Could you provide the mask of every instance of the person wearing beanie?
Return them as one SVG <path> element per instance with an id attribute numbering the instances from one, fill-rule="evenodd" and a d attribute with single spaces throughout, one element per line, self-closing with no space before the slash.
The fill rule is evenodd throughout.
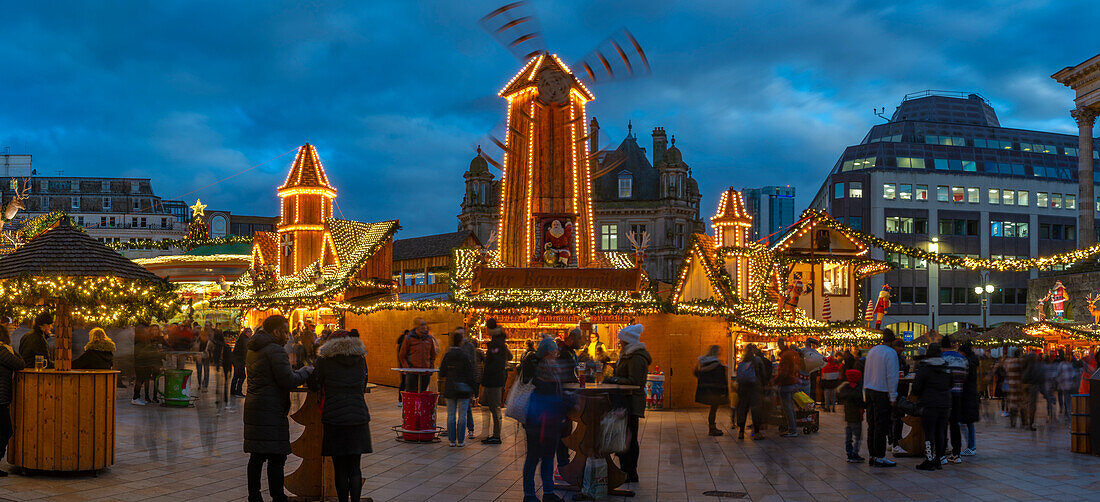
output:
<path id="1" fill-rule="evenodd" d="M 859 453 L 862 433 L 863 411 L 865 404 L 862 380 L 862 373 L 856 369 L 850 369 L 845 372 L 845 382 L 840 384 L 837 389 L 838 400 L 844 405 L 845 431 L 845 446 L 848 463 L 857 463 L 866 460 Z"/>
<path id="2" fill-rule="evenodd" d="M 84 348 L 84 353 L 80 356 L 72 361 L 72 369 L 91 369 L 108 370 L 113 368 L 113 356 L 115 349 L 115 344 L 106 334 L 102 328 L 96 327 L 89 331 L 89 340 Z"/>
<path id="3" fill-rule="evenodd" d="M 492 433 L 481 442 L 484 444 L 501 444 L 501 437 L 502 417 L 501 408 L 504 388 L 507 380 L 507 365 L 513 356 L 507 345 L 505 333 L 494 318 L 486 320 L 486 329 L 490 339 L 487 346 L 482 377 L 483 397 L 483 404 L 491 415 L 492 425 Z"/>
<path id="4" fill-rule="evenodd" d="M 552 337 L 544 334 L 538 344 L 535 352 L 523 360 L 518 378 L 524 383 L 533 385 L 523 426 L 525 433 L 527 450 L 522 470 L 524 502 L 538 502 L 535 485 L 535 473 L 537 467 L 540 471 L 543 490 L 542 502 L 559 502 L 563 500 L 554 493 L 554 460 L 566 417 L 562 382 L 567 369 L 561 360 L 558 345 Z"/>
<path id="5" fill-rule="evenodd" d="M 50 352 L 47 340 L 52 332 L 52 327 L 54 320 L 52 314 L 43 312 L 35 317 L 33 329 L 24 335 L 20 340 L 19 349 L 19 354 L 23 359 L 26 367 L 34 369 L 36 356 L 43 356 L 45 360 L 47 368 L 53 368 L 53 358 Z"/>
<path id="6" fill-rule="evenodd" d="M 443 395 L 447 404 L 447 432 L 450 446 L 465 447 L 464 433 L 467 427 L 467 411 L 474 391 L 475 377 L 474 363 L 463 348 L 465 337 L 464 329 L 456 328 L 451 335 L 451 345 L 445 354 L 440 364 L 439 371 L 439 377 L 444 384 L 443 389 Z"/>
<path id="7" fill-rule="evenodd" d="M 628 414 L 628 427 L 630 431 L 630 444 L 627 451 L 619 455 L 620 466 L 627 474 L 626 482 L 639 482 L 637 469 L 640 450 L 638 442 L 639 419 L 644 417 L 645 407 L 645 386 L 649 365 L 653 359 L 640 339 L 645 327 L 639 324 L 633 324 L 622 328 L 618 334 L 621 349 L 619 360 L 612 377 L 607 379 L 607 383 L 637 386 L 630 395 L 627 408 Z"/>

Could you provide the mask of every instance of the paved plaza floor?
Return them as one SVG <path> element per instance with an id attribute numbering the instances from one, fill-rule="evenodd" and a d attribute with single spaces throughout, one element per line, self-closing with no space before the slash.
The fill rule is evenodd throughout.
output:
<path id="1" fill-rule="evenodd" d="M 821 433 L 793 438 L 770 437 L 764 441 L 738 440 L 732 435 L 709 437 L 704 409 L 651 412 L 641 425 L 640 483 L 627 486 L 637 491 L 636 501 L 803 500 L 1095 500 L 1100 492 L 1100 457 L 1070 453 L 1067 423 L 1048 424 L 1042 411 L 1039 432 L 1007 428 L 1007 419 L 989 414 L 999 404 L 991 402 L 978 426 L 978 455 L 935 472 L 916 471 L 917 458 L 900 459 L 898 468 L 873 470 L 865 464 L 846 464 L 843 449 L 843 426 L 840 413 L 822 413 Z M 246 497 L 241 411 L 219 411 L 211 392 L 204 393 L 193 409 L 130 406 L 128 391 L 119 390 L 115 465 L 95 477 L 15 476 L 0 479 L 0 500 L 101 501 L 244 501 Z M 476 440 L 461 449 L 439 444 L 406 444 L 395 441 L 389 427 L 400 422 L 395 389 L 379 388 L 369 395 L 375 453 L 363 457 L 364 495 L 379 501 L 520 501 L 524 446 L 515 422 L 507 418 L 503 445 L 487 446 Z M 712 490 L 744 493 L 742 497 L 716 497 L 703 494 Z M 482 438 L 486 417 L 476 408 L 476 430 Z M 293 456 L 287 463 L 288 474 L 299 464 Z M 292 437 L 296 437 L 302 427 L 292 423 Z M 445 420 L 445 408 L 439 408 L 439 420 Z M 295 395 L 295 410 L 302 396 Z"/>

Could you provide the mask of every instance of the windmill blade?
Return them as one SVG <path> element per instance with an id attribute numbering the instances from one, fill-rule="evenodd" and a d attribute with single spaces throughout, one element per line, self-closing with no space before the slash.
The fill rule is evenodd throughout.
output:
<path id="1" fill-rule="evenodd" d="M 627 29 L 623 28 L 602 42 L 593 50 L 581 60 L 579 65 L 582 71 L 577 72 L 577 76 L 588 83 L 595 84 L 644 76 L 651 73 L 651 68 L 647 57 L 639 42 Z"/>
<path id="2" fill-rule="evenodd" d="M 537 19 L 534 15 L 534 9 L 524 0 L 503 5 L 480 19 L 479 23 L 483 29 L 501 45 L 521 61 L 526 61 L 532 57 L 547 50 L 545 40 L 541 33 Z"/>

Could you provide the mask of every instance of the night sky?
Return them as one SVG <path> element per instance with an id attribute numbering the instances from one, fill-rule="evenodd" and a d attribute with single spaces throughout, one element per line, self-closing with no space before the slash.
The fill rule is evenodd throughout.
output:
<path id="1" fill-rule="evenodd" d="M 150 177 L 156 193 L 165 198 L 201 199 L 211 207 L 243 214 L 277 215 L 274 188 L 282 182 L 298 144 L 314 143 L 339 194 L 337 216 L 364 221 L 400 218 L 403 237 L 456 230 L 464 173 L 477 147 L 504 119 L 505 103 L 494 95 L 522 65 L 479 26 L 478 19 L 505 1 L 476 2 L 209 2 L 164 0 L 153 2 L 8 2 L 0 19 L 0 146 L 32 155 L 40 175 Z M 1048 76 L 1097 54 L 1100 11 L 1092 1 L 1009 2 L 935 1 L 903 2 L 564 1 L 532 0 L 549 48 L 570 65 L 619 28 L 628 27 L 645 49 L 653 69 L 648 77 L 598 85 L 587 111 L 602 123 L 601 144 L 622 142 L 630 119 L 643 147 L 650 144 L 649 132 L 659 124 L 674 136 L 702 189 L 704 217 L 712 214 L 719 192 L 728 186 L 795 185 L 800 209 L 804 208 L 845 146 L 859 142 L 870 126 L 881 121 L 871 109 L 885 106 L 889 115 L 906 93 L 929 89 L 979 92 L 993 103 L 1003 126 L 1077 133 L 1068 113 L 1074 95 Z M 262 166 L 212 186 L 207 186 L 263 162 Z"/>

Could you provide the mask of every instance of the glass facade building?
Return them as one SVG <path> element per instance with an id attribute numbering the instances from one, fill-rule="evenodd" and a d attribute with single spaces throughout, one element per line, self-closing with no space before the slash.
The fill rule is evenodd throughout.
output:
<path id="1" fill-rule="evenodd" d="M 792 225 L 795 220 L 795 188 L 789 186 L 767 186 L 759 188 L 742 188 L 742 194 L 746 209 L 752 216 L 753 220 L 750 237 L 754 240 L 767 239 L 766 243 L 772 243 L 781 235 L 781 231 Z"/>
<path id="2" fill-rule="evenodd" d="M 1100 210 L 1100 199 L 1086 202 L 1078 199 L 1077 164 L 1078 136 L 1001 127 L 994 109 L 981 95 L 927 91 L 906 96 L 887 123 L 874 125 L 859 144 L 847 147 L 815 196 L 811 206 L 825 210 L 853 228 L 905 245 L 928 249 L 934 245 L 940 253 L 997 259 L 1046 255 L 1076 249 L 1077 205 L 1089 204 Z M 973 292 L 975 286 L 991 284 L 996 288 L 988 298 L 988 326 L 1007 321 L 1023 322 L 1033 314 L 1026 302 L 1027 279 L 1047 271 L 984 273 L 943 267 L 874 249 L 872 257 L 892 261 L 897 269 L 869 280 L 866 291 L 879 291 L 884 282 L 892 286 L 893 304 L 883 324 L 904 323 L 919 334 L 931 326 L 950 333 L 960 326 L 982 324 L 981 298 Z"/>

